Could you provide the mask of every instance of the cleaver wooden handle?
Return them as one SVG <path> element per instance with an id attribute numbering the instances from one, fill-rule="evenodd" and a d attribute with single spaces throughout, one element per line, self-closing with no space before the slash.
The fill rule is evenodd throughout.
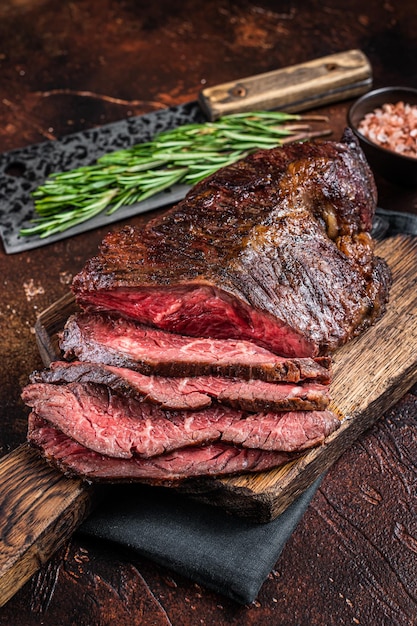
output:
<path id="1" fill-rule="evenodd" d="M 68 478 L 52 468 L 41 459 L 38 452 L 24 444 L 0 460 L 0 483 L 2 487 L 0 497 L 0 526 L 1 532 L 0 555 L 0 606 L 4 605 L 55 552 L 62 545 L 67 541 L 89 512 L 93 501 L 93 491 L 87 484 L 79 479 Z"/>
<path id="2" fill-rule="evenodd" d="M 199 103 L 209 120 L 213 121 L 224 115 L 238 112 L 277 109 L 289 112 L 296 112 L 357 96 L 367 91 L 372 86 L 372 71 L 370 62 L 361 50 L 350 50 L 296 65 L 204 89 L 199 93 Z"/>

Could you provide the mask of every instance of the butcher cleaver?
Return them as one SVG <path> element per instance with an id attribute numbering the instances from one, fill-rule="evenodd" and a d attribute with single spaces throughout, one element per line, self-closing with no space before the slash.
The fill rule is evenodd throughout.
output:
<path id="1" fill-rule="evenodd" d="M 66 136 L 58 140 L 44 142 L 8 152 L 0 155 L 0 232 L 6 254 L 15 253 L 35 248 L 117 221 L 179 201 L 189 189 L 186 185 L 179 185 L 142 202 L 121 208 L 112 215 L 102 214 L 68 230 L 43 239 L 38 236 L 24 237 L 20 235 L 21 228 L 27 228 L 35 214 L 32 193 L 51 173 L 71 170 L 84 165 L 89 165 L 105 153 L 130 147 L 137 143 L 151 140 L 157 133 L 188 123 L 212 121 L 224 115 L 238 112 L 275 109 L 295 113 L 357 96 L 368 90 L 373 82 L 370 62 L 360 50 L 350 50 L 292 66 L 204 89 L 200 94 L 197 101 L 157 111 Z"/>

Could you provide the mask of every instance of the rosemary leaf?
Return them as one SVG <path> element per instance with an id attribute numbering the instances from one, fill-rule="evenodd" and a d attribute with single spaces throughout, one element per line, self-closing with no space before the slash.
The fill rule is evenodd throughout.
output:
<path id="1" fill-rule="evenodd" d="M 30 226 L 21 230 L 21 236 L 37 236 L 44 238 L 58 232 L 62 232 L 88 220 L 102 212 L 111 215 L 121 207 L 139 202 L 180 183 L 192 185 L 210 175 L 220 168 L 233 163 L 259 148 L 270 148 L 283 145 L 293 140 L 302 141 L 327 134 L 329 129 L 314 131 L 306 121 L 323 122 L 328 121 L 320 116 L 303 116 L 281 112 L 261 111 L 228 115 L 215 122 L 187 124 L 158 134 L 153 140 L 134 145 L 130 148 L 103 155 L 93 165 L 80 167 L 67 172 L 55 172 L 33 192 L 35 215 Z"/>

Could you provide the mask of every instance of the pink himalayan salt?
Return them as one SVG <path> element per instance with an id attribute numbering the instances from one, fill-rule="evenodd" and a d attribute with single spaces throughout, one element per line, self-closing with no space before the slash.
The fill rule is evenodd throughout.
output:
<path id="1" fill-rule="evenodd" d="M 400 101 L 394 104 L 385 104 L 366 115 L 361 121 L 358 126 L 358 130 L 369 140 L 385 148 L 406 156 L 417 158 L 417 105 L 411 105 Z"/>

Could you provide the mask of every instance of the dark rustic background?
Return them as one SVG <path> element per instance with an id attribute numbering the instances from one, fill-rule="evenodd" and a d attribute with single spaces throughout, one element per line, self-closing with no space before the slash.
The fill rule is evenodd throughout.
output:
<path id="1" fill-rule="evenodd" d="M 1 0 L 0 11 L 0 152 L 6 151 L 194 99 L 202 88 L 353 48 L 361 48 L 372 62 L 375 86 L 398 84 L 417 87 L 417 12 L 414 1 L 346 0 L 277 1 L 267 0 L 146 1 L 124 0 Z M 417 395 L 410 393 L 343 456 L 330 471 L 255 602 L 244 608 L 144 559 L 134 560 L 110 547 L 73 539 L 0 611 L 0 625 L 158 625 L 162 624 L 307 625 L 335 624 L 402 625 L 417 624 L 417 567 L 416 440 Z M 68 290 L 68 285 L 87 257 L 94 254 L 107 229 L 101 229 L 26 253 L 6 256 L 0 249 L 0 319 L 1 343 L 0 366 L 0 451 L 3 455 L 25 440 L 26 413 L 19 396 L 30 372 L 41 365 L 32 330 L 38 314 Z M 381 206 L 417 213 L 417 193 L 377 180 Z M 336 139 L 343 132 L 349 101 L 326 107 Z M 147 219 L 145 215 L 131 220 L 138 224 Z"/>

